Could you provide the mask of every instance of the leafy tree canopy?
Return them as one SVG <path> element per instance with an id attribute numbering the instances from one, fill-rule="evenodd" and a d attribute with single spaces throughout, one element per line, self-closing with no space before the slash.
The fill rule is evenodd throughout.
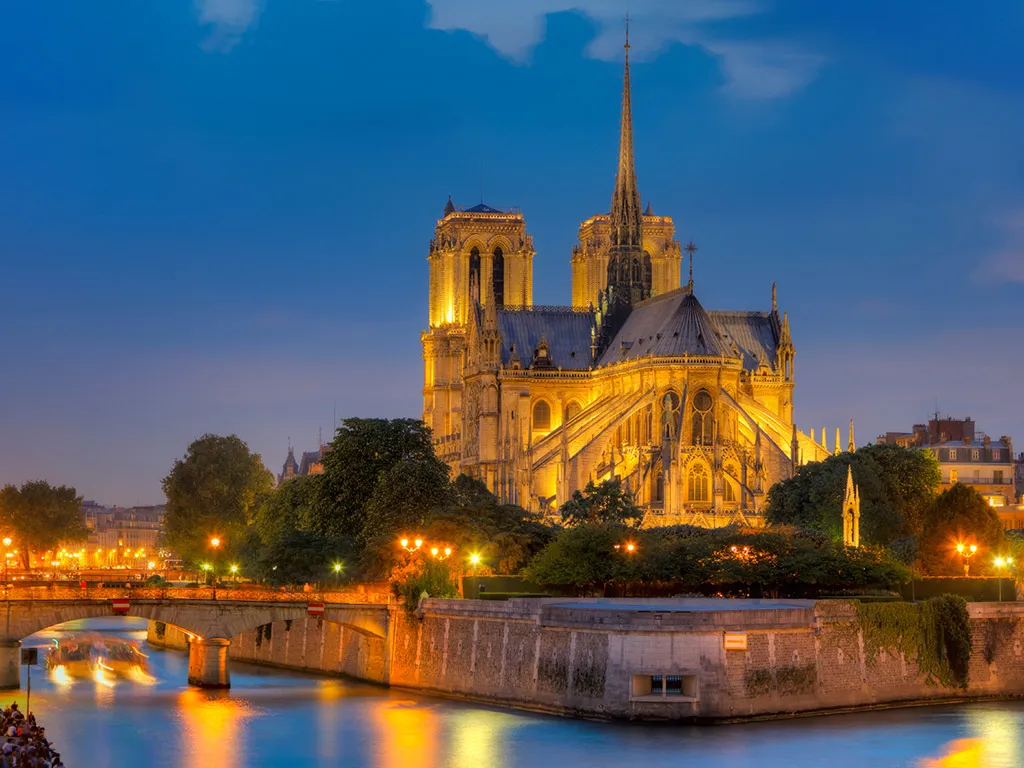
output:
<path id="1" fill-rule="evenodd" d="M 308 475 L 294 478 L 283 483 L 274 491 L 264 496 L 259 503 L 254 519 L 254 525 L 261 541 L 265 544 L 272 544 L 301 531 L 309 531 L 311 523 L 311 519 L 318 496 L 322 475 Z"/>
<path id="2" fill-rule="evenodd" d="M 23 567 L 29 567 L 29 552 L 40 554 L 61 544 L 83 541 L 87 537 L 88 532 L 79 512 L 82 500 L 74 489 L 66 486 L 51 486 L 47 481 L 31 481 L 22 485 L 20 489 L 12 485 L 5 486 L 0 492 L 0 531 L 14 540 L 13 547 L 19 549 Z"/>
<path id="3" fill-rule="evenodd" d="M 923 529 L 925 512 L 930 507 L 941 479 L 937 462 L 929 452 L 887 445 L 871 445 L 801 467 L 795 477 L 775 483 L 768 493 L 768 520 L 774 524 L 786 524 L 840 538 L 842 530 L 841 511 L 846 486 L 848 467 L 852 467 L 855 484 L 859 485 L 861 500 L 861 540 L 868 545 L 886 545 L 895 539 L 920 534 Z"/>
<path id="4" fill-rule="evenodd" d="M 368 504 L 377 491 L 379 482 L 393 466 L 404 461 L 420 461 L 444 466 L 434 455 L 430 431 L 419 419 L 371 419 L 352 418 L 344 420 L 323 459 L 324 470 L 317 501 L 312 511 L 310 522 L 311 529 L 322 538 L 330 540 L 362 539 Z"/>
<path id="5" fill-rule="evenodd" d="M 182 459 L 176 460 L 170 472 L 163 480 L 163 489 L 167 499 L 165 523 L 165 537 L 169 546 L 185 559 L 196 560 L 208 554 L 210 536 L 218 536 L 223 542 L 221 551 L 230 552 L 237 548 L 247 524 L 251 522 L 258 503 L 273 487 L 273 477 L 265 467 L 259 455 L 250 453 L 247 444 L 235 435 L 225 437 L 207 434 L 192 443 Z"/>
<path id="6" fill-rule="evenodd" d="M 564 523 L 570 527 L 585 524 L 608 524 L 638 527 L 643 520 L 643 513 L 636 504 L 632 494 L 624 490 L 619 480 L 606 480 L 597 485 L 591 480 L 582 492 L 576 490 L 570 499 L 562 505 L 560 512 Z"/>
<path id="7" fill-rule="evenodd" d="M 335 563 L 347 564 L 346 553 L 338 550 L 335 546 L 307 531 L 291 531 L 267 544 L 256 543 L 248 553 L 245 574 L 274 585 L 323 584 L 331 585 L 340 578 L 333 569 Z M 342 575 L 347 576 L 347 569 Z"/>
<path id="8" fill-rule="evenodd" d="M 997 514 L 976 491 L 968 486 L 957 483 L 936 498 L 925 514 L 924 531 L 919 538 L 918 552 L 923 571 L 929 575 L 959 575 L 963 573 L 964 560 L 956 548 L 957 543 L 977 546 L 978 550 L 970 560 L 970 573 L 980 575 L 992 572 L 994 557 L 1003 554 L 1006 543 L 1002 524 Z"/>

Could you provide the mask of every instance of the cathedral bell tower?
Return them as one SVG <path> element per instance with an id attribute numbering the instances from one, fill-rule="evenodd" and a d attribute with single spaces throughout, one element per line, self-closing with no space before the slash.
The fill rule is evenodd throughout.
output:
<path id="1" fill-rule="evenodd" d="M 457 208 L 449 197 L 429 248 L 429 328 L 421 334 L 424 364 L 424 423 L 432 429 L 438 456 L 452 464 L 461 454 L 462 424 L 462 391 L 470 318 L 477 304 L 491 311 L 507 306 L 532 307 L 532 261 L 534 254 L 532 238 L 527 232 L 524 217 L 518 209 L 502 210 L 481 203 L 466 209 Z"/>

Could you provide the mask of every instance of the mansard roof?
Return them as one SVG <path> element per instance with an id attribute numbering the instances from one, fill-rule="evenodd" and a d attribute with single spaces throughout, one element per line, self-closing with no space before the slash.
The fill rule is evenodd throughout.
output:
<path id="1" fill-rule="evenodd" d="M 684 355 L 741 358 L 745 369 L 755 370 L 762 356 L 770 366 L 775 362 L 777 341 L 776 326 L 770 313 L 748 312 L 710 312 L 704 309 L 694 294 L 686 287 L 654 297 L 636 306 L 598 361 L 599 365 L 646 357 L 676 357 Z"/>
<path id="2" fill-rule="evenodd" d="M 501 363 L 506 366 L 510 364 L 513 352 L 513 345 L 522 365 L 529 368 L 535 350 L 543 337 L 548 345 L 550 358 L 554 366 L 566 369 L 588 369 L 591 365 L 591 330 L 594 325 L 594 316 L 591 311 L 567 307 L 546 307 L 537 306 L 528 308 L 498 309 L 497 321 L 502 340 Z"/>

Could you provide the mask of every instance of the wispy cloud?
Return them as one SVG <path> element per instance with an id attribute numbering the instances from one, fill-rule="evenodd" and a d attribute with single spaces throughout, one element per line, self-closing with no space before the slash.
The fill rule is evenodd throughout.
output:
<path id="1" fill-rule="evenodd" d="M 640 59 L 655 57 L 665 46 L 675 43 L 699 47 L 718 60 L 729 94 L 742 99 L 771 99 L 787 96 L 812 81 L 825 60 L 822 56 L 806 51 L 792 41 L 734 38 L 722 35 L 718 30 L 725 22 L 748 19 L 766 12 L 765 4 L 757 0 L 633 0 L 630 10 L 633 53 Z M 594 58 L 609 59 L 620 55 L 622 42 L 623 6 L 620 0 L 519 0 L 513 3 L 484 3 L 477 0 L 428 0 L 432 11 L 429 24 L 432 28 L 451 31 L 465 30 L 484 38 L 490 46 L 512 61 L 524 62 L 543 39 L 545 20 L 548 15 L 561 12 L 578 12 L 598 24 L 598 33 L 587 49 Z"/>
<path id="2" fill-rule="evenodd" d="M 237 44 L 248 29 L 256 23 L 262 10 L 262 0 L 196 0 L 200 24 L 210 27 L 211 31 L 204 44 L 207 49 L 225 51 L 229 50 Z"/>
<path id="3" fill-rule="evenodd" d="M 1024 207 L 999 219 L 998 225 L 1002 235 L 1002 242 L 1000 246 L 985 257 L 978 265 L 973 274 L 974 279 L 984 282 L 1024 283 Z"/>

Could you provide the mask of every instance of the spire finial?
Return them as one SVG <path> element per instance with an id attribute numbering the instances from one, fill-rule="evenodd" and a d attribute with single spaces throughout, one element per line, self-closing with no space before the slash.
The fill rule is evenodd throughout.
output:
<path id="1" fill-rule="evenodd" d="M 774 281 L 772 284 L 772 311 L 777 314 L 778 310 L 777 297 L 777 289 L 776 284 Z"/>
<path id="2" fill-rule="evenodd" d="M 611 260 L 615 264 L 616 278 L 619 282 L 638 288 L 647 286 L 634 284 L 640 275 L 638 270 L 634 269 L 634 262 L 641 260 L 643 247 L 642 232 L 642 211 L 635 170 L 632 129 L 628 27 L 627 16 L 626 31 L 619 160 L 610 213 L 611 235 Z"/>
<path id="3" fill-rule="evenodd" d="M 687 253 L 689 257 L 689 280 L 688 287 L 691 294 L 693 293 L 693 288 L 694 284 L 693 277 L 693 255 L 700 250 L 691 240 L 685 247 L 684 249 Z"/>

